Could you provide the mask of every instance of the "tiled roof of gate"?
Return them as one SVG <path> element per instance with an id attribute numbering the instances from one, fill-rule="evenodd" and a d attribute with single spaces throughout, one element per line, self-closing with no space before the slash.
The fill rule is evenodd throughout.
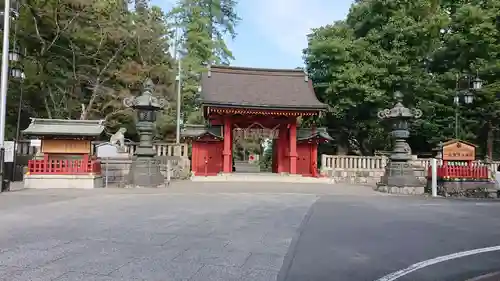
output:
<path id="1" fill-rule="evenodd" d="M 321 127 L 314 129 L 314 132 L 312 128 L 301 128 L 297 130 L 297 140 L 306 140 L 316 138 L 321 138 L 330 141 L 334 140 L 333 139 L 328 133 L 326 128 L 322 127 Z"/>
<path id="2" fill-rule="evenodd" d="M 250 68 L 223 66 L 211 66 L 208 71 L 202 74 L 201 85 L 201 96 L 203 104 L 208 106 L 212 105 L 243 108 L 267 108 L 280 109 L 313 110 L 321 110 L 326 109 L 326 105 L 320 102 L 315 95 L 311 82 L 303 70 L 290 70 Z"/>
<path id="3" fill-rule="evenodd" d="M 195 138 L 200 137 L 207 134 L 223 140 L 223 126 L 214 126 L 208 127 L 204 125 L 186 125 L 181 132 L 181 136 L 184 138 Z M 313 130 L 312 128 L 301 128 L 297 130 L 297 141 L 306 140 L 317 138 L 321 138 L 328 141 L 332 141 L 333 139 L 328 133 L 326 128 L 320 127 Z"/>
<path id="4" fill-rule="evenodd" d="M 97 137 L 102 133 L 104 129 L 103 120 L 77 120 L 55 119 L 50 119 L 32 118 L 29 127 L 22 132 L 24 135 L 41 136 L 54 136 Z"/>
<path id="5" fill-rule="evenodd" d="M 185 125 L 182 131 L 181 132 L 181 137 L 186 138 L 196 138 L 207 134 L 217 138 L 222 138 L 222 126 L 216 126 L 208 127 L 204 125 Z"/>

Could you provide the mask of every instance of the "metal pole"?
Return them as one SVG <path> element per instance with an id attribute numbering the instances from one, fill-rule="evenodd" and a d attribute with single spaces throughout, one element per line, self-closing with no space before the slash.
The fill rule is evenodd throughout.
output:
<path id="1" fill-rule="evenodd" d="M 2 52 L 0 94 L 1 98 L 0 103 L 0 190 L 3 191 L 4 187 L 5 168 L 4 167 L 4 151 L 6 111 L 7 94 L 8 82 L 9 70 L 8 72 L 9 58 L 8 56 L 9 52 L 9 44 L 10 22 L 10 0 L 4 0 L 4 20 Z"/>
<path id="2" fill-rule="evenodd" d="M 22 107 L 23 93 L 23 80 L 21 80 L 20 89 L 20 95 L 18 105 L 18 111 L 16 129 L 16 140 L 18 140 L 20 136 L 20 124 Z"/>
<path id="3" fill-rule="evenodd" d="M 20 123 L 22 107 L 23 93 L 23 80 L 21 80 L 20 89 L 20 94 L 17 111 L 18 110 L 17 114 L 16 129 L 15 141 L 14 146 L 14 156 L 12 165 L 11 178 L 12 181 L 15 181 L 16 170 L 17 162 L 17 151 L 19 143 L 20 133 Z M 24 77 L 21 78 L 24 79 Z"/>
<path id="4" fill-rule="evenodd" d="M 436 158 L 432 158 L 431 161 L 431 185 L 432 197 L 437 197 L 437 160 Z"/>
<path id="5" fill-rule="evenodd" d="M 459 89 L 459 82 L 460 78 L 459 74 L 456 74 L 455 94 L 454 100 L 455 106 L 455 134 L 454 138 L 457 139 L 458 139 L 459 118 L 459 106 L 460 102 Z"/>
<path id="6" fill-rule="evenodd" d="M 4 148 L 5 132 L 6 106 L 7 96 L 8 80 L 9 72 L 8 68 L 9 64 L 9 58 L 8 56 L 9 52 L 9 48 L 10 18 L 11 18 L 10 11 L 10 0 L 4 0 L 4 19 L 3 40 L 1 70 L 1 75 L 0 94 L 1 98 L 0 103 L 0 148 Z"/>
<path id="7" fill-rule="evenodd" d="M 11 166 L 10 181 L 16 181 L 16 176 L 15 178 L 17 167 L 17 152 L 19 144 L 20 132 L 20 123 L 22 107 L 23 93 L 23 83 L 25 78 L 24 71 L 21 72 L 21 77 L 15 77 L 20 79 L 20 94 L 17 111 L 18 110 L 16 126 L 16 133 L 14 143 L 13 161 Z M 17 26 L 18 28 L 17 21 L 19 17 L 19 11 L 20 1 L 18 0 L 15 3 L 16 5 L 14 13 L 16 23 L 14 27 L 14 35 L 13 50 L 17 52 L 16 46 Z M 21 55 L 25 55 L 25 51 L 24 53 Z M 10 76 L 10 69 L 9 74 Z"/>
<path id="8" fill-rule="evenodd" d="M 5 149 L 6 148 L 2 147 L 0 149 L 0 173 L 2 181 L 0 187 L 0 192 L 8 191 L 8 186 L 4 185 L 3 178 L 4 178 L 5 170 L 5 164 L 4 160 L 5 156 Z"/>
<path id="9" fill-rule="evenodd" d="M 181 62 L 181 58 L 179 54 L 178 61 L 178 78 L 177 99 L 176 120 L 176 144 L 180 144 L 180 137 L 181 117 L 181 96 L 182 78 L 181 71 L 182 73 L 181 66 L 182 68 Z"/>
<path id="10" fill-rule="evenodd" d="M 177 91 L 176 114 L 176 144 L 180 144 L 180 137 L 181 115 L 181 88 L 182 80 L 181 75 L 182 69 L 181 60 L 180 49 L 178 45 L 180 40 L 179 39 L 179 33 L 180 35 L 179 27 L 176 27 L 175 34 L 174 39 L 175 37 L 174 43 L 173 56 L 178 60 L 177 75 L 177 79 L 176 79 L 178 83 L 177 87 Z"/>

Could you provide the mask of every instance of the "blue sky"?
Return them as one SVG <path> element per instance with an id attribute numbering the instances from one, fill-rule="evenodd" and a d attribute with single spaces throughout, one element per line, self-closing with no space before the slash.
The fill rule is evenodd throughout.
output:
<path id="1" fill-rule="evenodd" d="M 238 34 L 234 40 L 226 42 L 236 58 L 231 64 L 237 66 L 272 68 L 292 68 L 303 66 L 302 51 L 307 45 L 306 35 L 310 32 L 311 28 L 322 26 L 344 18 L 353 0 L 239 0 L 238 13 L 242 19 L 236 30 Z M 160 6 L 166 11 L 170 9 L 174 0 L 152 0 L 153 4 Z"/>

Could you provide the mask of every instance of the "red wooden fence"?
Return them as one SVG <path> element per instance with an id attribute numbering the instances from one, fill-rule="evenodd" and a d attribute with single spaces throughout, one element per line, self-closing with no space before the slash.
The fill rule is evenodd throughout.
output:
<path id="1" fill-rule="evenodd" d="M 437 168 L 437 177 L 440 179 L 457 179 L 486 180 L 490 178 L 489 170 L 487 166 L 454 166 L 442 165 Z M 428 169 L 428 177 L 431 177 L 431 166 Z"/>
<path id="2" fill-rule="evenodd" d="M 101 174 L 101 165 L 100 161 L 96 160 L 87 161 L 81 160 L 62 160 L 41 159 L 37 160 L 28 160 L 28 172 L 31 174 L 58 174 L 71 175 L 94 174 Z"/>

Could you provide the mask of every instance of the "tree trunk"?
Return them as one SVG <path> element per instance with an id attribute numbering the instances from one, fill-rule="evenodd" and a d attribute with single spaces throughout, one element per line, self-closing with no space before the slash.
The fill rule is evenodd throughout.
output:
<path id="1" fill-rule="evenodd" d="M 487 154 L 489 159 L 492 160 L 493 160 L 493 150 L 494 136 L 493 127 L 490 120 L 490 122 L 488 122 L 487 142 Z"/>
<path id="2" fill-rule="evenodd" d="M 347 155 L 349 151 L 348 145 L 343 143 L 338 143 L 337 146 L 337 155 Z"/>

